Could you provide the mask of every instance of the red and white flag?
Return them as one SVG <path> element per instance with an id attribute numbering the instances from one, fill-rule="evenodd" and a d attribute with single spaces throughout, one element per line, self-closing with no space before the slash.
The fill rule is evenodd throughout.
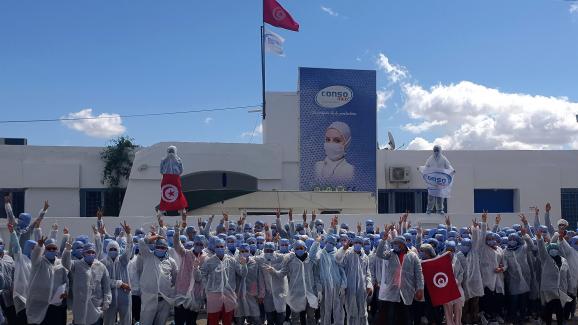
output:
<path id="1" fill-rule="evenodd" d="M 283 7 L 275 0 L 263 0 L 263 9 L 264 21 L 269 24 L 273 26 L 295 31 L 299 31 L 299 25 Z"/>
<path id="2" fill-rule="evenodd" d="M 458 287 L 453 271 L 452 264 L 452 259 L 451 254 L 447 253 L 435 258 L 423 261 L 421 265 L 425 283 L 433 306 L 439 306 L 460 298 L 461 294 Z"/>
<path id="3" fill-rule="evenodd" d="M 161 198 L 159 210 L 164 211 L 177 211 L 189 207 L 186 199 L 182 192 L 182 188 L 180 176 L 175 174 L 163 174 L 161 184 Z"/>

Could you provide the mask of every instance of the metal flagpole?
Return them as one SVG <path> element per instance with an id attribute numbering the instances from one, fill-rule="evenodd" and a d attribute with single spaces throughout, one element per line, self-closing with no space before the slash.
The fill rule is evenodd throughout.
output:
<path id="1" fill-rule="evenodd" d="M 262 2 L 262 14 L 261 37 L 261 67 L 262 89 L 262 118 L 265 119 L 266 117 L 266 101 L 265 96 L 266 84 L 265 63 L 265 37 L 264 14 L 264 1 L 266 0 L 261 0 Z"/>

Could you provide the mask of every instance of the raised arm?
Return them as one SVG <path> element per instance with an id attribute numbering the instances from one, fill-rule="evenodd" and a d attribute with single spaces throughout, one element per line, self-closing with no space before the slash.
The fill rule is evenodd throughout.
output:
<path id="1" fill-rule="evenodd" d="M 545 221 L 545 224 L 548 230 L 549 235 L 552 236 L 554 235 L 555 231 L 555 230 L 551 222 L 550 216 L 550 212 L 551 208 L 550 203 L 547 203 L 545 209 L 545 213 L 544 217 Z"/>
<path id="2" fill-rule="evenodd" d="M 11 200 L 10 196 L 5 196 L 4 199 L 4 204 L 7 217 L 9 225 L 10 224 L 16 225 L 16 221 L 11 204 Z"/>
<path id="3" fill-rule="evenodd" d="M 211 216 L 208 220 L 205 227 L 203 227 L 203 229 L 201 232 L 204 236 L 208 238 L 210 236 L 210 232 L 214 217 L 214 215 L 211 215 Z"/>

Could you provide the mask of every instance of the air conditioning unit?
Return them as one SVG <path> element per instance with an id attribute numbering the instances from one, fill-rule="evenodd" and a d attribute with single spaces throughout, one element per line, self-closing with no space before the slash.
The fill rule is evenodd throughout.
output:
<path id="1" fill-rule="evenodd" d="M 410 180 L 410 168 L 408 167 L 389 167 L 389 182 L 392 183 L 408 183 Z"/>

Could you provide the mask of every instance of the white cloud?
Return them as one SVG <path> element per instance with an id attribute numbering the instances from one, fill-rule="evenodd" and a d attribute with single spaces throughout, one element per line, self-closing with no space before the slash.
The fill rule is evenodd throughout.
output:
<path id="1" fill-rule="evenodd" d="M 71 129 L 81 132 L 89 136 L 97 138 L 109 138 L 121 135 L 127 130 L 122 124 L 122 118 L 117 114 L 103 113 L 97 116 L 93 116 L 91 107 L 77 112 L 70 113 L 62 117 L 64 119 L 80 119 L 78 120 L 66 120 L 60 121 L 66 126 Z"/>
<path id="2" fill-rule="evenodd" d="M 396 83 L 405 79 L 409 76 L 408 70 L 403 66 L 390 63 L 389 59 L 384 53 L 379 53 L 379 56 L 377 62 L 378 67 L 383 70 L 387 74 L 389 79 L 392 83 Z"/>
<path id="3" fill-rule="evenodd" d="M 425 121 L 419 124 L 413 124 L 409 123 L 401 127 L 403 129 L 412 133 L 418 134 L 429 130 L 435 127 L 440 126 L 447 124 L 447 121 L 443 120 L 444 121 L 433 120 L 435 121 Z"/>
<path id="4" fill-rule="evenodd" d="M 407 84 L 402 87 L 406 100 L 403 108 L 413 120 L 422 121 L 421 125 L 414 126 L 416 130 L 442 121 L 446 122 L 442 135 L 431 142 L 421 137 L 413 139 L 407 149 L 431 149 L 433 143 L 439 144 L 448 149 L 562 149 L 578 145 L 578 124 L 575 117 L 578 112 L 578 103 L 571 102 L 566 98 L 550 97 L 517 93 L 507 93 L 467 81 L 463 81 L 456 84 L 434 86 L 428 90 L 418 85 Z"/>
<path id="5" fill-rule="evenodd" d="M 211 117 L 207 117 L 206 119 L 205 117 L 204 123 L 206 124 L 210 124 L 213 120 L 213 118 Z"/>
<path id="6" fill-rule="evenodd" d="M 338 15 L 339 17 L 339 13 L 336 12 L 332 9 L 328 7 L 322 6 L 321 4 L 320 9 L 331 16 L 337 17 Z"/>
<path id="7" fill-rule="evenodd" d="M 385 108 L 386 106 L 387 101 L 391 98 L 394 92 L 392 91 L 394 90 L 378 90 L 377 93 L 377 107 L 378 111 Z"/>
<path id="8" fill-rule="evenodd" d="M 244 132 L 240 135 L 243 137 L 252 137 L 262 135 L 263 131 L 263 126 L 261 122 L 253 131 L 250 131 Z"/>
<path id="9" fill-rule="evenodd" d="M 574 3 L 572 5 L 571 3 L 569 7 L 569 11 L 572 15 L 574 13 L 578 13 L 578 4 Z"/>

